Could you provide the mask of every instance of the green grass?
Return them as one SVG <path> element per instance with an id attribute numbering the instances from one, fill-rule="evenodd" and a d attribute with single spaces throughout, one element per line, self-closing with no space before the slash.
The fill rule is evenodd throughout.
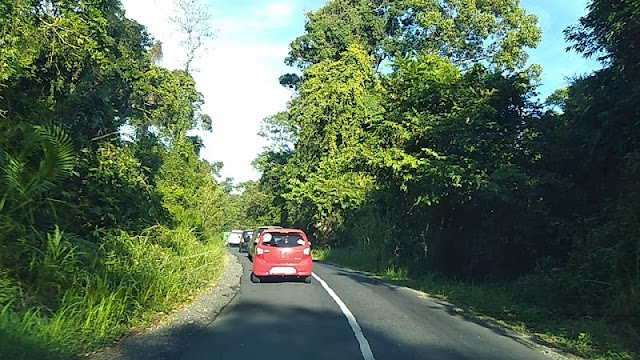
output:
<path id="1" fill-rule="evenodd" d="M 92 351 L 137 328 L 146 325 L 191 299 L 221 273 L 224 267 L 224 246 L 218 241 L 203 242 L 188 228 L 171 229 L 156 227 L 139 236 L 132 236 L 124 232 L 108 236 L 97 250 L 97 256 L 91 256 L 64 239 L 64 235 L 57 231 L 49 237 L 47 251 L 37 253 L 33 265 L 36 288 L 26 288 L 8 276 L 8 272 L 0 272 L 0 359 L 33 359 L 66 358 Z"/>
<path id="2" fill-rule="evenodd" d="M 471 284 L 443 279 L 433 276 L 411 277 L 405 269 L 394 266 L 390 261 L 381 260 L 375 252 L 340 249 L 313 249 L 313 260 L 325 261 L 368 273 L 376 278 L 423 291 L 432 297 L 453 303 L 480 318 L 498 323 L 502 326 L 530 336 L 538 342 L 586 359 L 636 359 L 640 357 L 640 335 L 631 323 L 621 320 L 614 320 L 603 316 L 597 317 L 574 317 L 523 301 L 521 283 L 483 284 Z"/>

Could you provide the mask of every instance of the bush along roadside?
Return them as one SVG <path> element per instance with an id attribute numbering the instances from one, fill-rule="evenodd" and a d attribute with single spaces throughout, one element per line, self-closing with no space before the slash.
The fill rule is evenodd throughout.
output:
<path id="1" fill-rule="evenodd" d="M 543 305 L 533 299 L 542 296 L 531 296 L 532 291 L 544 291 L 535 287 L 539 280 L 524 277 L 512 283 L 485 283 L 477 284 L 425 275 L 413 276 L 406 268 L 396 265 L 392 258 L 382 259 L 377 252 L 325 247 L 313 250 L 313 260 L 324 261 L 361 271 L 381 280 L 422 291 L 435 298 L 453 303 L 473 315 L 526 335 L 537 342 L 586 359 L 637 359 L 640 354 L 640 334 L 634 332 L 632 325 L 614 318 L 571 315 Z"/>
<path id="2" fill-rule="evenodd" d="M 33 280 L 31 289 L 11 279 L 6 272 L 0 274 L 0 293 L 10 300 L 4 304 L 0 316 L 1 357 L 8 359 L 65 358 L 95 349 L 132 330 L 153 320 L 156 314 L 169 312 L 178 305 L 188 300 L 218 276 L 224 267 L 224 249 L 219 241 L 203 243 L 190 228 L 182 227 L 174 229 L 158 226 L 146 230 L 135 236 L 123 231 L 105 235 L 102 245 L 80 245 L 58 229 L 47 235 L 46 249 L 32 253 Z"/>
<path id="3" fill-rule="evenodd" d="M 33 159 L 23 159 L 24 153 L 4 151 L 3 156 L 13 161 L 0 163 L 7 176 L 0 181 L 5 198 L 5 210 L 0 220 L 0 359 L 66 358 L 91 351 L 153 320 L 155 314 L 166 313 L 188 300 L 218 276 L 224 267 L 224 244 L 218 240 L 224 217 L 224 205 L 227 195 L 211 176 L 213 166 L 199 159 L 193 143 L 181 135 L 176 136 L 169 147 L 157 140 L 134 144 L 116 141 L 102 143 L 94 152 L 84 151 L 75 157 L 71 151 L 61 151 L 69 141 L 65 133 L 55 127 L 51 130 L 24 127 L 21 132 L 34 137 Z M 158 166 L 154 171 L 142 164 L 149 152 L 157 156 Z M 55 152 L 56 156 L 41 154 L 39 148 Z M 74 166 L 62 167 L 69 161 Z M 58 134 L 52 138 L 43 134 Z"/>

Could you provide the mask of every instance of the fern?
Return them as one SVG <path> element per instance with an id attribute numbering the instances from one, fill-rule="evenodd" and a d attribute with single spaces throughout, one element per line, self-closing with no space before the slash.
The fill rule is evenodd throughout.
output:
<path id="1" fill-rule="evenodd" d="M 73 146 L 72 142 L 69 136 L 58 126 L 47 127 L 37 126 L 34 131 L 42 138 L 43 161 L 40 164 L 39 172 L 45 176 L 44 180 L 50 180 L 53 182 L 59 182 L 63 180 L 70 174 L 73 169 L 75 162 Z"/>
<path id="2" fill-rule="evenodd" d="M 43 212 L 50 213 L 55 201 L 49 198 L 55 191 L 56 187 L 72 173 L 75 162 L 75 157 L 72 142 L 68 135 L 57 125 L 41 126 L 26 124 L 10 124 L 8 120 L 0 120 L 0 132 L 3 136 L 0 140 L 0 214 L 0 244 L 4 239 L 11 238 L 16 239 L 27 236 L 30 228 L 35 228 L 36 215 Z"/>

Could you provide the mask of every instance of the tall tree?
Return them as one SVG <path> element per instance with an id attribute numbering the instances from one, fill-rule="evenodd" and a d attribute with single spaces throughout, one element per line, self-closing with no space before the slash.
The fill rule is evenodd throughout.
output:
<path id="1" fill-rule="evenodd" d="M 388 12 L 388 1 L 380 0 L 333 0 L 317 11 L 308 13 L 305 28 L 305 34 L 295 39 L 290 46 L 291 50 L 285 61 L 288 65 L 296 65 L 302 69 L 310 65 L 326 60 L 339 60 L 343 52 L 347 50 L 350 45 L 358 45 L 372 56 L 375 64 L 379 64 L 384 57 L 383 41 L 398 28 L 392 25 L 394 20 L 387 16 Z"/>
<path id="2" fill-rule="evenodd" d="M 206 49 L 206 42 L 214 37 L 215 33 L 212 27 L 212 15 L 206 3 L 202 0 L 174 0 L 174 5 L 176 9 L 176 14 L 170 17 L 170 21 L 176 26 L 180 37 L 180 45 L 185 52 L 185 58 L 183 62 L 185 72 L 193 70 L 191 67 L 193 62 L 197 57 L 199 52 Z"/>
<path id="3" fill-rule="evenodd" d="M 541 152 L 547 168 L 554 170 L 555 176 L 568 185 L 564 192 L 558 191 L 560 200 L 554 211 L 567 229 L 575 229 L 566 236 L 572 240 L 569 254 L 563 263 L 563 270 L 572 276 L 566 279 L 555 278 L 558 291 L 569 296 L 581 299 L 587 308 L 623 315 L 638 313 L 638 295 L 640 287 L 640 235 L 635 225 L 640 217 L 640 207 L 636 201 L 640 179 L 640 137 L 637 121 L 640 116 L 640 54 L 637 34 L 640 10 L 636 2 L 620 0 L 593 0 L 588 7 L 589 13 L 581 18 L 578 25 L 568 28 L 565 33 L 571 49 L 579 51 L 586 57 L 598 56 L 604 67 L 590 75 L 575 79 L 560 100 L 562 112 L 549 114 L 548 147 Z"/>
<path id="4" fill-rule="evenodd" d="M 638 72 L 640 53 L 640 38 L 636 35 L 640 29 L 640 7 L 632 1 L 618 0 L 592 0 L 588 6 L 588 14 L 579 19 L 579 24 L 568 28 L 565 32 L 568 41 L 572 43 L 570 48 L 582 53 L 585 57 L 589 57 L 598 55 L 598 59 L 606 64 L 613 64 L 626 67 L 625 72 Z"/>
<path id="5" fill-rule="evenodd" d="M 291 50 L 285 62 L 302 68 L 326 60 L 336 60 L 351 44 L 358 44 L 371 56 L 376 67 L 384 60 L 416 55 L 421 52 L 429 52 L 449 59 L 458 66 L 470 66 L 478 63 L 491 64 L 506 69 L 523 68 L 527 58 L 525 49 L 537 46 L 541 36 L 535 15 L 528 14 L 519 5 L 519 0 L 478 1 L 472 0 L 332 0 L 327 5 L 315 12 L 308 13 L 305 34 L 295 39 L 290 46 Z"/>

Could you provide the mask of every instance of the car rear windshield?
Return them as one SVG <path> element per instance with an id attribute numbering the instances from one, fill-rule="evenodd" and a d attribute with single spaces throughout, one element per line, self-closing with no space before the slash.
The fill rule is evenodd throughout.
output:
<path id="1" fill-rule="evenodd" d="M 291 247 L 304 246 L 305 242 L 302 236 L 298 234 L 287 234 L 271 233 L 267 233 L 272 236 L 269 242 L 267 239 L 263 239 L 263 244 L 268 246 L 285 248 L 283 247 Z"/>

